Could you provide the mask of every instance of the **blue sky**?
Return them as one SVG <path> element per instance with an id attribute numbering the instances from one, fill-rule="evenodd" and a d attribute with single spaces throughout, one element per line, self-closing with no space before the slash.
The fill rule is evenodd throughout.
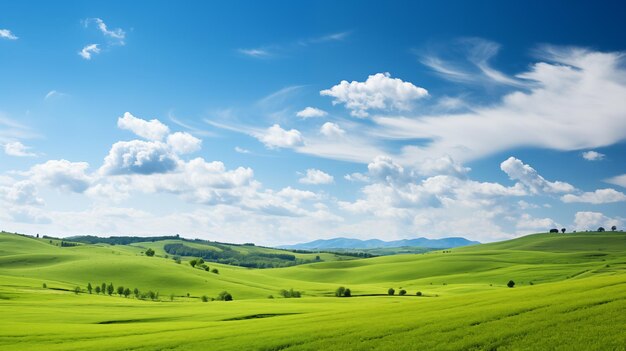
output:
<path id="1" fill-rule="evenodd" d="M 389 239 L 458 236 L 488 242 L 562 226 L 571 231 L 626 225 L 626 99 L 626 70 L 623 5 L 618 2 L 575 4 L 568 2 L 384 2 L 186 2 L 23 2 L 0 2 L 0 200 L 0 230 L 65 236 L 80 234 L 115 235 L 179 234 L 216 240 L 274 245 L 340 236 Z"/>

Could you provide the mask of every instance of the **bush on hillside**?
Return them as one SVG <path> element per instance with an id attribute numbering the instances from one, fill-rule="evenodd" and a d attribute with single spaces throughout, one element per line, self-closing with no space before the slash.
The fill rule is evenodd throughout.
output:
<path id="1" fill-rule="evenodd" d="M 402 296 L 406 295 L 407 291 L 406 293 L 406 290 L 402 289 L 399 291 L 399 295 Z"/>
<path id="2" fill-rule="evenodd" d="M 233 299 L 232 295 L 226 291 L 222 291 L 217 297 L 217 300 L 224 301 L 232 301 Z"/>
<path id="3" fill-rule="evenodd" d="M 422 296 L 422 292 L 420 291 L 419 290 L 416 294 L 416 296 Z"/>
<path id="4" fill-rule="evenodd" d="M 393 288 L 389 288 L 388 291 L 388 295 L 393 295 L 395 294 L 395 290 Z"/>
<path id="5" fill-rule="evenodd" d="M 507 285 L 509 288 L 513 288 L 515 286 L 515 282 L 512 280 L 510 280 L 507 284 Z"/>
<path id="6" fill-rule="evenodd" d="M 149 248 L 145 251 L 145 255 L 150 257 L 154 256 L 155 252 L 153 249 Z"/>

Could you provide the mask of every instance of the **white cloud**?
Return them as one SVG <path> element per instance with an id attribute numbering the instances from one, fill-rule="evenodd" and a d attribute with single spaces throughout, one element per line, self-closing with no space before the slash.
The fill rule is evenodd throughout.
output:
<path id="1" fill-rule="evenodd" d="M 38 164 L 32 167 L 27 173 L 33 181 L 47 185 L 53 188 L 57 188 L 63 191 L 81 193 L 85 191 L 89 187 L 92 182 L 92 178 L 86 173 L 90 165 L 85 162 L 72 162 L 62 159 L 60 160 L 50 160 L 42 164 Z"/>
<path id="2" fill-rule="evenodd" d="M 149 121 L 135 117 L 130 112 L 125 112 L 123 116 L 118 118 L 117 125 L 120 129 L 128 130 L 139 136 L 148 140 L 161 141 L 169 132 L 169 128 L 158 120 L 156 118 Z"/>
<path id="3" fill-rule="evenodd" d="M 566 193 L 576 190 L 573 186 L 567 183 L 558 181 L 552 182 L 546 180 L 532 167 L 513 157 L 510 157 L 501 163 L 500 168 L 508 175 L 510 179 L 519 181 L 523 185 L 533 194 L 550 193 Z"/>
<path id="4" fill-rule="evenodd" d="M 378 125 L 375 131 L 377 138 L 390 140 L 425 139 L 433 141 L 422 145 L 403 147 L 400 162 L 407 164 L 429 157 L 448 154 L 458 161 L 465 162 L 514 148 L 531 147 L 567 151 L 602 147 L 623 141 L 626 135 L 626 120 L 623 116 L 626 111 L 626 68 L 624 54 L 616 52 L 605 53 L 576 48 L 545 47 L 538 51 L 546 61 L 533 64 L 529 70 L 516 76 L 529 82 L 526 88 L 506 94 L 498 101 L 472 107 L 471 111 L 454 114 L 436 114 L 411 117 L 374 117 L 374 122 Z M 489 138 L 475 137 L 488 134 Z"/>
<path id="5" fill-rule="evenodd" d="M 553 219 L 549 218 L 535 218 L 525 213 L 517 220 L 516 226 L 518 229 L 529 230 L 534 230 L 542 232 L 546 232 L 553 228 L 558 228 L 560 227 Z"/>
<path id="6" fill-rule="evenodd" d="M 601 204 L 617 202 L 626 201 L 626 196 L 624 193 L 617 191 L 613 189 L 608 188 L 606 189 L 599 189 L 594 192 L 585 192 L 579 195 L 567 194 L 561 197 L 561 200 L 566 203 L 573 203 L 578 202 L 596 204 Z"/>
<path id="7" fill-rule="evenodd" d="M 91 59 L 93 54 L 99 54 L 101 51 L 100 47 L 99 49 L 99 44 L 90 44 L 88 45 L 87 45 L 80 51 L 78 53 L 80 56 L 87 60 Z"/>
<path id="8" fill-rule="evenodd" d="M 313 192 L 309 191 L 299 190 L 301 189 L 295 189 L 289 186 L 280 190 L 280 191 L 276 193 L 277 195 L 297 202 L 317 199 L 318 195 Z"/>
<path id="9" fill-rule="evenodd" d="M 605 157 L 605 155 L 601 153 L 594 151 L 586 151 L 581 154 L 584 159 L 590 161 L 596 161 L 603 160 Z"/>
<path id="10" fill-rule="evenodd" d="M 167 139 L 167 143 L 176 154 L 187 154 L 192 153 L 198 151 L 201 147 L 202 141 L 188 133 L 184 132 L 178 132 L 168 135 Z"/>
<path id="11" fill-rule="evenodd" d="M 4 199 L 12 204 L 19 205 L 43 205 L 44 201 L 38 195 L 38 191 L 36 185 L 32 181 L 28 180 L 25 180 L 16 182 L 10 187 L 6 187 L 0 186 L 0 194 L 4 194 Z"/>
<path id="12" fill-rule="evenodd" d="M 271 56 L 270 52 L 264 49 L 239 49 L 238 51 L 242 54 L 246 55 L 247 56 L 258 58 L 263 58 Z"/>
<path id="13" fill-rule="evenodd" d="M 120 141 L 112 145 L 108 155 L 104 158 L 104 163 L 100 169 L 101 174 L 109 175 L 132 174 L 134 173 L 141 174 L 166 173 L 175 170 L 178 166 L 179 160 L 168 145 L 159 141 L 149 141 L 133 140 L 131 141 Z"/>
<path id="14" fill-rule="evenodd" d="M 450 175 L 463 176 L 468 173 L 471 169 L 460 164 L 452 159 L 448 154 L 439 158 L 434 159 L 432 158 L 428 158 L 418 164 L 417 168 L 417 172 L 422 175 L 428 176 L 445 174 Z"/>
<path id="15" fill-rule="evenodd" d="M 237 146 L 233 149 L 238 153 L 245 154 L 249 154 L 250 152 L 250 151 L 244 148 L 242 148 L 238 146 Z"/>
<path id="16" fill-rule="evenodd" d="M 305 176 L 299 179 L 299 182 L 303 184 L 317 185 L 322 184 L 330 184 L 334 182 L 334 177 L 320 170 L 316 169 L 308 169 Z"/>
<path id="17" fill-rule="evenodd" d="M 4 39 L 13 40 L 17 40 L 18 38 L 18 37 L 14 35 L 11 31 L 12 30 L 4 29 L 0 29 L 0 38 Z"/>
<path id="18" fill-rule="evenodd" d="M 582 212 L 577 212 L 575 215 L 574 224 L 576 230 L 581 231 L 587 230 L 594 231 L 598 229 L 599 227 L 603 227 L 608 230 L 614 225 L 620 227 L 622 224 L 622 220 L 610 218 L 599 212 L 592 212 L 584 211 Z"/>
<path id="19" fill-rule="evenodd" d="M 319 92 L 323 96 L 330 96 L 334 98 L 333 104 L 343 103 L 350 110 L 352 115 L 358 117 L 365 117 L 369 115 L 367 111 L 373 109 L 381 110 L 388 109 L 407 110 L 410 108 L 412 101 L 422 98 L 428 95 L 426 89 L 418 87 L 409 82 L 405 82 L 397 78 L 391 78 L 390 73 L 379 73 L 374 75 L 370 75 L 365 82 L 359 82 L 355 81 L 349 82 L 344 80 L 331 88 Z"/>
<path id="20" fill-rule="evenodd" d="M 18 141 L 13 141 L 15 142 L 9 142 L 4 145 L 4 150 L 6 154 L 10 156 L 23 157 L 32 157 L 36 156 L 36 154 L 28 151 L 30 148 Z"/>
<path id="21" fill-rule="evenodd" d="M 294 129 L 288 130 L 281 128 L 279 124 L 275 124 L 262 133 L 255 133 L 255 137 L 269 148 L 290 148 L 302 145 L 304 142 L 303 138 L 301 134 L 298 130 Z"/>
<path id="22" fill-rule="evenodd" d="M 607 183 L 618 185 L 626 188 L 626 174 L 624 174 L 622 175 L 616 176 L 605 180 L 605 182 L 609 182 Z"/>
<path id="23" fill-rule="evenodd" d="M 318 108 L 312 107 L 306 107 L 306 108 L 296 113 L 297 116 L 303 118 L 303 119 L 319 117 L 323 117 L 329 114 L 325 111 Z"/>
<path id="24" fill-rule="evenodd" d="M 320 133 L 325 136 L 331 138 L 337 138 L 342 137 L 346 133 L 338 124 L 331 122 L 325 122 L 320 129 Z"/>
<path id="25" fill-rule="evenodd" d="M 355 172 L 356 173 L 347 174 L 344 176 L 344 180 L 345 179 L 352 182 L 369 182 L 370 180 L 370 178 L 368 176 L 361 173 Z"/>
<path id="26" fill-rule="evenodd" d="M 51 90 L 45 95 L 44 100 L 45 101 L 50 100 L 55 98 L 59 98 L 65 96 L 66 96 L 66 94 L 58 91 L 56 90 Z"/>
<path id="27" fill-rule="evenodd" d="M 112 38 L 118 40 L 119 44 L 124 45 L 124 40 L 127 34 L 123 30 L 119 28 L 111 30 L 109 30 L 107 26 L 102 19 L 98 18 L 93 18 L 86 21 L 86 26 L 91 20 L 97 24 L 98 28 L 102 33 L 106 37 Z"/>

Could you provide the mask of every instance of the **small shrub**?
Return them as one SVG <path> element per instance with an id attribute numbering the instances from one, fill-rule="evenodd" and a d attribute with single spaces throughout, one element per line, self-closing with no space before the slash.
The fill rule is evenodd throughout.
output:
<path id="1" fill-rule="evenodd" d="M 81 292 L 80 286 L 79 288 L 78 286 L 74 288 L 74 293 L 77 294 Z"/>
<path id="2" fill-rule="evenodd" d="M 515 286 L 515 282 L 512 280 L 510 280 L 507 284 L 507 285 L 509 288 L 513 288 Z"/>
<path id="3" fill-rule="evenodd" d="M 393 288 L 389 288 L 387 293 L 389 294 L 387 295 L 393 295 L 395 294 L 395 290 Z"/>
<path id="4" fill-rule="evenodd" d="M 149 257 L 150 257 L 154 256 L 155 252 L 153 249 L 149 248 L 145 251 L 145 255 Z"/>
<path id="5" fill-rule="evenodd" d="M 43 283 L 42 286 L 44 289 L 47 289 L 47 284 L 45 283 Z"/>
<path id="6" fill-rule="evenodd" d="M 202 302 L 208 302 L 208 298 L 209 300 L 208 296 L 204 295 L 201 297 Z"/>
<path id="7" fill-rule="evenodd" d="M 343 297 L 349 297 L 353 296 L 351 294 L 351 290 L 348 288 L 346 288 L 344 292 Z"/>
<path id="8" fill-rule="evenodd" d="M 335 292 L 335 296 L 338 297 L 343 297 L 345 292 L 345 288 L 342 286 L 340 287 L 338 287 Z"/>
<path id="9" fill-rule="evenodd" d="M 407 291 L 406 293 L 406 290 L 402 289 L 399 291 L 399 295 L 402 296 L 406 295 Z"/>
<path id="10" fill-rule="evenodd" d="M 224 301 L 232 301 L 233 299 L 232 295 L 226 291 L 224 291 L 217 295 L 217 300 Z"/>
<path id="11" fill-rule="evenodd" d="M 216 268 L 214 268 L 210 271 L 215 274 L 219 274 L 219 270 Z"/>
<path id="12" fill-rule="evenodd" d="M 274 299 L 273 295 L 269 295 L 268 298 L 269 299 Z"/>
<path id="13" fill-rule="evenodd" d="M 416 296 L 422 296 L 422 292 L 420 291 L 419 290 L 416 294 Z"/>

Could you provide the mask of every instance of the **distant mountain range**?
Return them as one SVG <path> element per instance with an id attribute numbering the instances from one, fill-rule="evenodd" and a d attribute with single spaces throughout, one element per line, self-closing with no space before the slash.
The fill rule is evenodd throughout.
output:
<path id="1" fill-rule="evenodd" d="M 480 244 L 479 242 L 470 240 L 460 237 L 454 237 L 438 239 L 419 238 L 413 239 L 407 239 L 392 241 L 385 241 L 377 239 L 364 240 L 339 237 L 341 238 L 325 239 L 316 240 L 311 242 L 292 245 L 279 246 L 279 248 L 289 249 L 312 250 L 343 249 L 363 249 L 386 248 L 410 246 L 429 248 L 451 248 L 476 244 Z"/>

